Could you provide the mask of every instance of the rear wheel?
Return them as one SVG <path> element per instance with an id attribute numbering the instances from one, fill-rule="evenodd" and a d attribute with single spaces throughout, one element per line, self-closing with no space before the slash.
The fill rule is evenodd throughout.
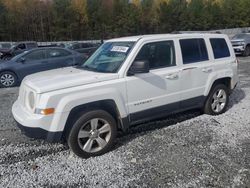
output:
<path id="1" fill-rule="evenodd" d="M 217 115 L 221 114 L 225 112 L 228 105 L 229 98 L 229 94 L 228 89 L 225 85 L 221 84 L 218 84 L 212 88 L 210 93 L 206 101 L 204 108 L 204 113 L 212 115 Z"/>
<path id="2" fill-rule="evenodd" d="M 87 158 L 93 156 L 97 156 L 103 154 L 107 152 L 112 148 L 117 132 L 117 127 L 116 122 L 110 114 L 105 111 L 101 110 L 96 110 L 84 113 L 74 124 L 69 134 L 67 141 L 70 148 L 76 155 L 83 158 Z"/>
<path id="3" fill-rule="evenodd" d="M 10 72 L 6 72 L 8 71 L 0 73 L 0 87 L 4 87 L 4 88 L 16 86 L 17 82 L 17 77 L 14 73 Z"/>

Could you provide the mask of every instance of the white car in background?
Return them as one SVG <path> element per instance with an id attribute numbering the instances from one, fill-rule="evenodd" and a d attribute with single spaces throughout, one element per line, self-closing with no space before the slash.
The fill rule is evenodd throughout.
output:
<path id="1" fill-rule="evenodd" d="M 231 42 L 233 46 L 233 48 L 235 52 L 237 55 L 250 56 L 250 33 L 240 33 L 242 34 L 237 34 L 232 38 Z"/>
<path id="2" fill-rule="evenodd" d="M 226 111 L 230 94 L 238 82 L 237 67 L 237 61 L 230 41 L 226 35 L 216 34 L 163 34 L 161 35 L 151 35 L 128 37 L 109 40 L 104 43 L 82 66 L 58 69 L 28 76 L 22 83 L 17 101 L 13 104 L 12 113 L 19 127 L 27 136 L 56 142 L 63 141 L 67 142 L 71 150 L 77 155 L 84 158 L 92 156 L 100 155 L 110 150 L 114 143 L 118 130 L 125 131 L 134 125 L 166 116 L 166 115 L 195 108 L 203 110 L 205 114 L 218 115 Z"/>

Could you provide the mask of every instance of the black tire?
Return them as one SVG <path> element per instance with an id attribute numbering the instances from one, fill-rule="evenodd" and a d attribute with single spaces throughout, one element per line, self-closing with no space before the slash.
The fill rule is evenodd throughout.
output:
<path id="1" fill-rule="evenodd" d="M 217 115 L 221 114 L 225 112 L 227 108 L 229 100 L 229 89 L 223 84 L 218 84 L 214 86 L 213 86 L 209 94 L 205 103 L 204 108 L 203 110 L 205 114 L 213 115 Z M 213 102 L 215 101 L 213 97 L 215 94 L 216 96 L 216 92 L 220 91 L 218 90 L 223 90 L 225 92 L 225 96 L 226 96 L 224 100 L 225 100 L 225 104 L 223 108 L 222 107 L 220 111 L 216 111 L 216 110 L 212 108 L 212 104 L 217 104 Z"/>
<path id="2" fill-rule="evenodd" d="M 8 71 L 3 71 L 5 72 L 1 72 L 0 75 L 0 88 L 4 88 L 13 87 L 17 85 L 17 77 L 15 73 Z M 8 76 L 11 80 L 8 81 L 10 82 L 4 82 L 4 78 L 7 78 Z"/>
<path id="3" fill-rule="evenodd" d="M 115 138 L 116 140 L 117 130 L 117 124 L 115 120 L 110 114 L 105 111 L 101 110 L 94 110 L 85 113 L 76 120 L 67 138 L 67 142 L 70 149 L 78 156 L 82 158 L 86 158 L 94 156 L 98 156 L 103 154 L 106 153 L 111 150 L 114 144 Z M 78 139 L 79 132 L 84 128 L 88 126 L 91 128 L 90 132 L 89 133 L 91 136 L 91 130 L 92 132 L 91 123 L 88 122 L 94 119 L 101 119 L 106 121 L 110 126 L 110 132 L 109 139 L 106 143 L 105 147 L 102 148 L 99 145 L 97 141 L 98 140 L 92 141 L 92 146 L 99 146 L 96 148 L 101 148 L 100 150 L 99 150 L 95 152 L 88 152 L 83 149 L 87 142 L 94 138 L 87 137 Z M 84 143 L 81 139 L 88 139 L 85 144 L 81 144 Z M 100 137 L 98 132 L 98 138 Z M 97 129 L 95 130 L 99 130 L 101 129 Z M 88 132 L 86 131 L 84 130 L 84 132 Z"/>
<path id="4" fill-rule="evenodd" d="M 250 45 L 247 45 L 243 54 L 244 57 L 248 57 L 250 54 Z"/>

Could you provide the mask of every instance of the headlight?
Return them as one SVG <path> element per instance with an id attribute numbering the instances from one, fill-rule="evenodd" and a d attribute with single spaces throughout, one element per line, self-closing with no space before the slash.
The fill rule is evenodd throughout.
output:
<path id="1" fill-rule="evenodd" d="M 0 52 L 0 56 L 2 56 L 4 54 Z"/>
<path id="2" fill-rule="evenodd" d="M 239 42 L 239 45 L 245 45 L 245 42 Z"/>
<path id="3" fill-rule="evenodd" d="M 28 108 L 31 108 L 29 109 L 34 110 L 35 106 L 35 96 L 34 92 L 31 91 L 28 93 L 27 100 L 28 98 L 27 103 Z"/>

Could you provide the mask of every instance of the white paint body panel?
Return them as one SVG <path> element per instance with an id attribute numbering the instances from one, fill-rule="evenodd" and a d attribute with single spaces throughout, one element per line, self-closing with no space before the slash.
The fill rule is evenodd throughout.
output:
<path id="1" fill-rule="evenodd" d="M 97 73 L 74 68 L 67 68 L 59 69 L 43 72 L 28 76 L 21 85 L 20 90 L 20 94 L 12 109 L 14 118 L 21 124 L 27 127 L 38 127 L 51 132 L 63 131 L 70 111 L 75 107 L 84 104 L 97 101 L 109 99 L 115 102 L 121 118 L 125 117 L 129 117 L 129 114 L 165 105 L 200 96 L 207 96 L 212 86 L 213 82 L 219 78 L 229 77 L 232 78 L 231 85 L 232 90 L 238 81 L 236 60 L 233 49 L 227 36 L 218 34 L 181 34 L 175 35 L 169 34 L 167 35 L 153 35 L 129 37 L 109 40 L 112 42 L 117 41 L 132 41 L 136 42 L 134 47 L 117 73 Z M 165 40 L 174 40 L 176 59 L 176 66 L 151 70 L 150 73 L 127 76 L 127 72 L 138 52 L 144 44 L 150 42 L 162 41 Z M 185 38 L 204 38 L 206 42 L 209 57 L 209 61 L 183 65 L 181 52 L 179 42 L 179 40 Z M 231 57 L 216 60 L 214 59 L 211 46 L 209 42 L 209 38 L 225 38 L 230 49 Z M 25 106 L 25 92 L 28 88 L 35 93 L 36 97 L 35 103 L 35 107 L 40 109 L 55 108 L 55 114 L 46 116 L 36 114 Z M 177 74 L 176 79 L 167 79 L 168 74 Z M 208 72 L 202 72 L 207 68 L 212 70 Z M 194 69 L 187 69 L 194 67 Z"/>

